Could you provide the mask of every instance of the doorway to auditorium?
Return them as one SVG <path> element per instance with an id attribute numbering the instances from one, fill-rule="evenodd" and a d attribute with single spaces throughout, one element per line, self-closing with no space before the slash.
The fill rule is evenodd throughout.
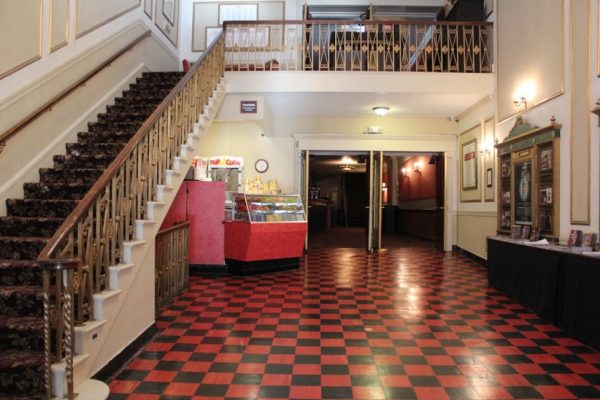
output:
<path id="1" fill-rule="evenodd" d="M 303 192 L 308 222 L 307 249 L 326 248 L 364 248 L 370 251 L 413 245 L 434 246 L 440 250 L 444 250 L 444 212 L 445 158 L 443 153 L 420 153 L 369 151 L 307 151 L 303 152 Z"/>

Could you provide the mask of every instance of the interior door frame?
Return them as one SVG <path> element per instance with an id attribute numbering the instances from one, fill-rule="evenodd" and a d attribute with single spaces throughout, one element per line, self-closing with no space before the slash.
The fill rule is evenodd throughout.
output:
<path id="1" fill-rule="evenodd" d="M 382 238 L 382 202 L 383 156 L 383 151 L 371 150 L 369 153 L 369 161 L 367 165 L 367 169 L 369 197 L 369 202 L 367 236 L 367 251 L 372 252 L 381 250 Z"/>
<path id="2" fill-rule="evenodd" d="M 427 134 L 411 136 L 391 134 L 379 135 L 362 135 L 341 133 L 337 134 L 315 133 L 292 133 L 294 145 L 296 160 L 300 161 L 300 155 L 302 151 L 309 150 L 313 153 L 317 152 L 340 152 L 345 151 L 366 153 L 370 150 L 382 150 L 384 155 L 393 154 L 443 154 L 446 161 L 445 166 L 445 181 L 444 196 L 445 200 L 444 215 L 444 251 L 451 251 L 456 239 L 456 230 L 457 224 L 455 216 L 458 209 L 458 163 L 459 155 L 455 136 L 444 134 Z M 297 190 L 301 191 L 301 163 L 297 161 L 294 173 L 297 180 Z"/>

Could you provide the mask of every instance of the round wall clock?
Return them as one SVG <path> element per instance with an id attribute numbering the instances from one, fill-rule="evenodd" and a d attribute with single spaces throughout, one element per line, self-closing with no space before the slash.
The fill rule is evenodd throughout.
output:
<path id="1" fill-rule="evenodd" d="M 267 171 L 269 167 L 268 161 L 264 159 L 258 159 L 255 163 L 255 170 L 259 173 L 263 173 Z"/>

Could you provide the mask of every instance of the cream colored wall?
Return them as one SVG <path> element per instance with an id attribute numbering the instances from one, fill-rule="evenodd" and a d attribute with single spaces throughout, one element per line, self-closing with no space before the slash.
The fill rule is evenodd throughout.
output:
<path id="1" fill-rule="evenodd" d="M 199 156 L 219 156 L 223 155 L 234 156 L 240 156 L 244 158 L 243 179 L 252 178 L 258 175 L 254 168 L 254 164 L 257 159 L 266 159 L 269 163 L 269 168 L 267 172 L 260 175 L 263 182 L 277 178 L 283 193 L 296 193 L 297 189 L 294 185 L 294 150 L 292 138 L 288 136 L 268 137 L 261 134 L 262 128 L 255 120 L 245 122 L 215 122 L 201 140 Z"/>
<path id="2" fill-rule="evenodd" d="M 58 50 L 62 46 L 67 45 L 69 37 L 69 6 L 70 0 L 50 0 L 50 19 L 49 46 L 51 52 Z"/>
<path id="3" fill-rule="evenodd" d="M 80 37 L 93 30 L 99 26 L 104 24 L 131 10 L 140 6 L 140 0 L 105 0 L 101 1 L 93 0 L 74 0 L 76 3 L 76 36 Z"/>
<path id="4" fill-rule="evenodd" d="M 528 109 L 523 115 L 529 123 L 541 127 L 549 125 L 551 116 L 555 117 L 557 122 L 562 124 L 560 146 L 560 187 L 557 191 L 560 195 L 560 238 L 565 241 L 571 228 L 591 232 L 596 232 L 600 231 L 599 220 L 599 179 L 600 149 L 598 121 L 596 117 L 590 118 L 589 126 L 591 131 L 590 144 L 585 146 L 572 142 L 571 131 L 573 127 L 571 119 L 572 106 L 571 97 L 571 47 L 572 39 L 570 29 L 571 0 L 564 0 L 564 35 L 561 39 L 565 44 L 565 53 L 560 62 L 565 67 L 565 93 L 561 96 Z M 576 93 L 578 100 L 584 102 L 589 99 L 590 109 L 600 96 L 600 83 L 597 76 L 598 66 L 598 5 L 596 1 L 591 1 L 590 52 L 589 78 L 590 82 L 588 93 Z M 589 224 L 576 224 L 571 221 L 572 197 L 587 194 L 575 191 L 572 179 L 590 180 Z M 586 170 L 572 168 L 571 157 L 578 157 L 580 153 L 590 154 L 590 167 Z M 514 117 L 497 124 L 496 128 L 497 136 L 501 142 L 514 125 Z M 540 74 L 538 78 L 542 81 L 548 81 L 552 78 Z M 521 6 L 515 6 L 514 13 L 520 13 Z M 522 43 L 518 42 L 511 43 L 513 47 L 517 47 Z M 498 41 L 507 40 L 502 37 L 498 37 Z M 544 62 L 550 62 L 550 59 L 543 59 Z M 539 40 L 548 40 L 541 37 Z"/>
<path id="5" fill-rule="evenodd" d="M 296 15 L 297 9 L 297 0 L 263 0 L 259 1 L 249 0 L 232 1 L 222 0 L 181 0 L 182 7 L 181 30 L 181 57 L 193 60 L 197 59 L 202 53 L 205 47 L 205 34 L 207 26 L 211 27 L 218 26 L 218 12 L 219 4 L 236 3 L 238 4 L 246 2 L 258 4 L 258 18 L 264 20 L 296 19 L 301 18 L 301 13 Z"/>
<path id="6" fill-rule="evenodd" d="M 43 4 L 41 0 L 24 0 L 16 1 L 4 0 L 0 2 L 0 25 L 2 28 L 2 34 L 0 38 L 0 79 L 4 76 L 19 68 L 40 58 L 42 49 L 41 47 L 42 35 L 42 6 Z"/>
<path id="7" fill-rule="evenodd" d="M 486 237 L 496 231 L 496 222 L 497 220 L 495 211 L 459 211 L 457 214 L 457 246 L 466 251 L 487 260 L 487 250 Z"/>
<path id="8" fill-rule="evenodd" d="M 485 171 L 490 165 L 493 169 L 493 184 L 492 193 L 496 188 L 495 150 L 488 157 L 478 152 L 478 189 L 469 197 L 469 192 L 465 198 L 476 201 L 459 202 L 456 217 L 456 245 L 460 248 L 485 259 L 487 258 L 486 244 L 485 240 L 486 236 L 495 234 L 496 228 L 497 202 L 489 194 L 490 190 L 485 187 L 486 178 Z M 461 144 L 468 140 L 475 138 L 479 145 L 494 140 L 494 131 L 495 97 L 484 99 L 471 109 L 458 116 L 459 120 L 458 126 L 459 132 L 469 132 L 461 135 L 457 143 L 457 150 L 458 158 L 456 168 L 460 171 Z M 462 186 L 459 174 L 458 189 L 461 192 Z M 487 189 L 488 200 L 492 198 L 492 201 L 486 201 L 486 191 Z"/>
<path id="9" fill-rule="evenodd" d="M 13 138 L 8 141 L 5 149 L 0 155 L 0 215 L 5 215 L 5 199 L 22 196 L 23 182 L 38 182 L 38 168 L 52 166 L 52 154 L 65 153 L 64 144 L 69 141 L 76 141 L 76 132 L 87 130 L 87 122 L 95 119 L 97 113 L 102 112 L 107 104 L 141 72 L 147 70 L 172 70 L 177 68 L 178 63 L 156 38 L 147 38 L 124 57 L 120 58 L 84 86 L 80 88 Z M 24 115 L 75 79 L 91 69 L 99 62 L 114 53 L 146 30 L 143 24 L 137 23 L 117 33 L 108 40 L 70 60 L 57 70 L 32 82 L 25 88 L 6 99 L 0 100 L 0 131 L 4 131 Z"/>
<path id="10" fill-rule="evenodd" d="M 497 120 L 503 120 L 519 111 L 514 107 L 513 100 L 523 95 L 527 96 L 528 105 L 538 104 L 562 93 L 564 89 L 564 34 L 565 28 L 563 0 L 500 0 L 496 6 L 497 20 L 497 55 L 496 59 L 498 86 Z"/>

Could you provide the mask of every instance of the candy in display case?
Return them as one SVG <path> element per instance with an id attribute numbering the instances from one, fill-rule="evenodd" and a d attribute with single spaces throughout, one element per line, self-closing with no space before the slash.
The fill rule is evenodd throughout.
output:
<path id="1" fill-rule="evenodd" d="M 306 218 L 302 202 L 299 195 L 276 195 L 236 193 L 232 195 L 233 205 L 233 221 L 240 221 L 254 223 L 260 223 L 265 222 L 269 223 L 276 222 L 306 222 Z"/>

